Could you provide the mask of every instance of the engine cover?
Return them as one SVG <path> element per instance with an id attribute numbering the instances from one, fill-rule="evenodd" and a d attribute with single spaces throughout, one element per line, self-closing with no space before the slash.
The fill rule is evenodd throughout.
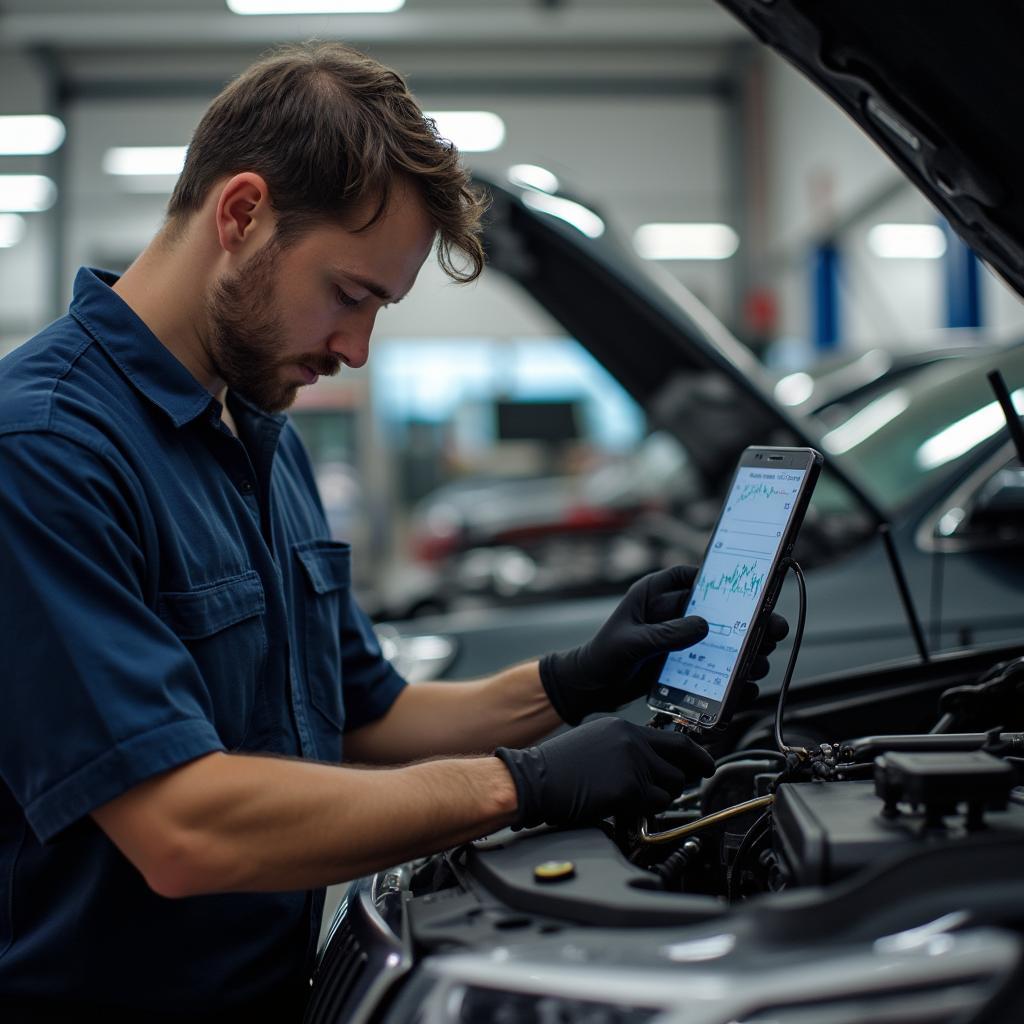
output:
<path id="1" fill-rule="evenodd" d="M 900 856 L 920 848 L 961 841 L 966 837 L 1024 834 L 1024 808 L 1011 800 L 1006 810 L 986 813 L 984 830 L 967 832 L 963 815 L 948 816 L 940 828 L 928 827 L 924 810 L 902 805 L 895 816 L 883 814 L 884 804 L 876 794 L 873 781 L 785 783 L 777 788 L 773 812 L 774 847 L 783 857 L 793 883 L 800 885 L 822 885 L 840 880 L 883 859 Z"/>

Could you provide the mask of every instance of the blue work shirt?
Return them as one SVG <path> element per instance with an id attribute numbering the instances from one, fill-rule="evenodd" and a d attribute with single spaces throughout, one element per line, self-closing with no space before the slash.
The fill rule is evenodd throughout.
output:
<path id="1" fill-rule="evenodd" d="M 350 590 L 350 548 L 331 540 L 306 453 L 287 418 L 264 413 L 234 394 L 227 397 L 239 437 L 222 425 L 219 405 L 112 289 L 115 276 L 82 269 L 77 276 L 70 312 L 0 362 L 0 1006 L 36 998 L 181 1015 L 280 1005 L 301 999 L 307 985 L 323 901 L 323 891 L 198 896 L 174 900 L 157 895 L 91 819 L 90 812 L 151 777 L 213 751 L 240 751 L 338 762 L 344 733 L 383 716 L 405 684 L 385 659 Z"/>

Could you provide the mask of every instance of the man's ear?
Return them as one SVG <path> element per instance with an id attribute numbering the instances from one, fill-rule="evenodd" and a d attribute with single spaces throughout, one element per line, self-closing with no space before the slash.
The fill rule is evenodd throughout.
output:
<path id="1" fill-rule="evenodd" d="M 217 233 L 220 246 L 226 252 L 237 254 L 244 248 L 259 247 L 273 235 L 275 218 L 269 200 L 269 191 L 265 180 L 259 175 L 252 172 L 242 172 L 231 177 L 221 186 L 215 213 Z"/>

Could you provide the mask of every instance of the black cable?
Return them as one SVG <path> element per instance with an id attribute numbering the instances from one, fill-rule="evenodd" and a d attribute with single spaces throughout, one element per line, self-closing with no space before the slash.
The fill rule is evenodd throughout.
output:
<path id="1" fill-rule="evenodd" d="M 716 768 L 734 762 L 746 760 L 756 760 L 768 757 L 785 759 L 785 755 L 778 750 L 764 749 L 749 749 L 747 750 L 740 750 L 724 756 L 716 760 Z"/>
<path id="2" fill-rule="evenodd" d="M 760 841 L 769 832 L 771 821 L 771 810 L 764 812 L 751 826 L 746 833 L 737 850 L 727 876 L 727 898 L 731 902 L 737 894 L 742 866 L 742 862 L 756 842 Z"/>
<path id="3" fill-rule="evenodd" d="M 794 671 L 802 639 L 806 618 L 806 589 L 804 576 L 798 563 L 792 559 L 788 559 L 787 568 L 792 569 L 796 576 L 799 593 L 799 605 L 797 625 L 789 660 L 780 690 L 775 717 L 775 741 L 780 752 L 785 755 L 791 752 L 789 747 L 784 743 L 782 732 L 782 722 L 785 699 Z"/>
<path id="4" fill-rule="evenodd" d="M 665 888 L 669 890 L 680 884 L 683 873 L 689 864 L 691 853 L 683 847 L 680 847 L 659 864 L 654 865 L 650 870 L 660 878 Z"/>

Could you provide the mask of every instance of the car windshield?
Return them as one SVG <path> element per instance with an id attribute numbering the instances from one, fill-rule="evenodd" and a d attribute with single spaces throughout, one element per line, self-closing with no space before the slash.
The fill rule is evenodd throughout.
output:
<path id="1" fill-rule="evenodd" d="M 895 384 L 827 433 L 822 440 L 826 451 L 848 463 L 885 508 L 894 509 L 909 503 L 935 480 L 952 471 L 961 459 L 1001 431 L 1006 423 L 986 376 L 989 371 L 999 368 L 1006 380 L 1018 412 L 1024 412 L 1024 344 L 976 360 L 956 359 L 922 368 L 920 372 Z"/>

